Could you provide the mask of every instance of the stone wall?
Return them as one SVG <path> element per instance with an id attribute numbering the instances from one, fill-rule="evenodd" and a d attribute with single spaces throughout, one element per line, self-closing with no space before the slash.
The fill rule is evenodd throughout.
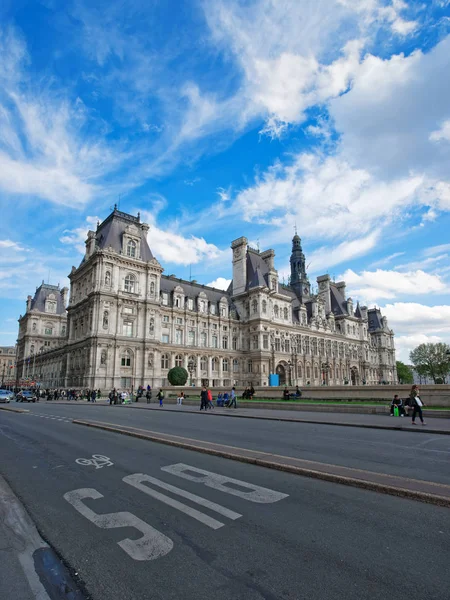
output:
<path id="1" fill-rule="evenodd" d="M 379 385 L 377 386 L 334 386 L 306 387 L 302 388 L 302 399 L 324 400 L 363 401 L 378 401 L 383 402 L 390 401 L 396 393 L 402 398 L 407 398 L 411 389 L 411 385 Z M 450 385 L 425 385 L 420 388 L 420 397 L 425 404 L 435 406 L 450 407 Z M 282 400 L 284 387 L 255 387 L 255 399 L 273 398 Z M 200 394 L 201 387 L 187 387 L 179 388 L 169 386 L 164 388 L 167 395 L 176 395 L 178 391 L 182 389 L 188 395 L 195 396 Z M 212 388 L 213 394 L 215 398 L 219 392 L 230 391 L 229 388 Z M 238 387 L 236 395 L 241 396 L 243 390 Z M 290 392 L 294 392 L 295 388 L 290 388 Z"/>

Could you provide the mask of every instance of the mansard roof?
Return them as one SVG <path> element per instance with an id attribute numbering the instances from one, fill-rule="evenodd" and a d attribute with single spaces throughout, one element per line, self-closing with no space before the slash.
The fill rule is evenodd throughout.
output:
<path id="1" fill-rule="evenodd" d="M 187 281 L 170 276 L 161 275 L 160 291 L 171 294 L 177 286 L 181 286 L 186 297 L 195 298 L 202 292 L 203 292 L 210 303 L 219 303 L 225 297 L 229 305 L 232 305 L 230 295 L 227 291 L 221 290 L 196 283 Z"/>
<path id="2" fill-rule="evenodd" d="M 56 313 L 47 313 L 50 314 L 64 315 L 66 312 L 66 308 L 64 304 L 63 296 L 59 287 L 42 282 L 42 284 L 37 288 L 33 299 L 31 303 L 31 310 L 33 310 L 41 312 L 45 312 L 45 303 L 49 295 L 52 294 L 54 295 L 54 299 L 57 303 Z"/>
<path id="3" fill-rule="evenodd" d="M 247 264 L 247 281 L 246 288 L 249 289 L 257 287 L 269 287 L 269 275 L 268 268 L 264 260 L 260 255 L 258 251 L 248 247 L 246 260 Z"/>
<path id="4" fill-rule="evenodd" d="M 358 301 L 357 306 L 355 310 L 355 313 L 354 313 L 357 318 L 362 318 L 362 314 L 360 308 L 359 303 Z"/>
<path id="5" fill-rule="evenodd" d="M 368 310 L 368 316 L 369 332 L 373 331 L 377 329 L 381 329 L 383 326 L 382 321 L 382 317 L 380 309 L 376 308 L 372 308 Z"/>
<path id="6" fill-rule="evenodd" d="M 116 252 L 120 254 L 123 246 L 122 241 L 122 237 L 127 227 L 133 225 L 137 228 L 140 239 L 140 254 L 138 258 L 146 262 L 152 260 L 154 257 L 148 244 L 147 237 L 148 226 L 140 222 L 140 216 L 135 217 L 126 213 L 120 211 L 114 208 L 113 212 L 98 226 L 95 233 L 96 239 L 96 248 L 103 249 L 110 247 Z"/>
<path id="7" fill-rule="evenodd" d="M 331 309 L 331 310 L 336 316 L 343 315 L 347 315 L 346 299 L 344 295 L 337 287 L 332 281 L 330 284 Z"/>

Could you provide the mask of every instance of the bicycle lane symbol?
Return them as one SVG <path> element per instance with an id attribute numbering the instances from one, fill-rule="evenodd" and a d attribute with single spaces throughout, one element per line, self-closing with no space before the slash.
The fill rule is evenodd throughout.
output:
<path id="1" fill-rule="evenodd" d="M 78 464 L 84 466 L 93 466 L 97 469 L 103 468 L 105 466 L 111 466 L 114 464 L 109 457 L 97 454 L 93 454 L 91 458 L 78 458 L 74 461 Z"/>

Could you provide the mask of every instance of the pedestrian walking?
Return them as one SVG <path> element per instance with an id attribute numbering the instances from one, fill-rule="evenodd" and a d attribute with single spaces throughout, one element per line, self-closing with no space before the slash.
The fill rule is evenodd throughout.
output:
<path id="1" fill-rule="evenodd" d="M 237 408 L 236 394 L 235 387 L 232 387 L 232 389 L 230 395 L 229 407 L 230 409 L 233 405 L 234 403 L 234 407 Z"/>
<path id="2" fill-rule="evenodd" d="M 159 404 L 161 408 L 163 406 L 164 394 L 163 390 L 161 388 L 157 395 L 158 400 L 159 398 Z"/>
<path id="3" fill-rule="evenodd" d="M 152 397 L 152 391 L 150 386 L 147 386 L 146 398 L 147 404 L 150 404 Z"/>
<path id="4" fill-rule="evenodd" d="M 214 409 L 213 398 L 212 392 L 209 388 L 207 391 L 207 408 L 212 409 Z"/>
<path id="5" fill-rule="evenodd" d="M 91 402 L 95 403 L 96 401 L 96 394 L 97 396 L 96 390 L 92 390 L 91 395 Z"/>
<path id="6" fill-rule="evenodd" d="M 208 397 L 207 391 L 205 386 L 203 386 L 201 392 L 200 396 L 201 400 L 200 410 L 206 409 L 204 410 L 207 411 Z"/>
<path id="7" fill-rule="evenodd" d="M 419 393 L 419 388 L 416 384 L 413 385 L 409 396 L 410 400 L 409 404 L 413 409 L 412 420 L 412 424 L 415 425 L 415 418 L 418 413 L 422 425 L 426 425 L 423 419 L 422 406 L 425 405 L 420 398 Z"/>

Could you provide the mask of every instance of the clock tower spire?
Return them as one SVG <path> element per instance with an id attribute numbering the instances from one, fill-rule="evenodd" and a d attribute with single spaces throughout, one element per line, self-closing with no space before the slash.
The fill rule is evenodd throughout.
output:
<path id="1" fill-rule="evenodd" d="M 291 286 L 294 290 L 299 298 L 306 299 L 310 297 L 310 283 L 306 272 L 305 259 L 301 244 L 301 239 L 296 232 L 292 241 L 292 251 L 290 259 L 291 271 L 291 275 L 290 282 Z"/>

